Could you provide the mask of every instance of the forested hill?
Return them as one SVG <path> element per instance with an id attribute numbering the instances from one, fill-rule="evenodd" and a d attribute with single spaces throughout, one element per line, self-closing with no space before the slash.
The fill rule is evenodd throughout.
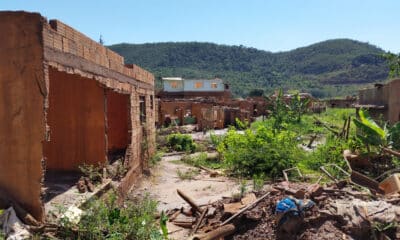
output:
<path id="1" fill-rule="evenodd" d="M 366 84 L 384 81 L 387 77 L 388 69 L 384 60 L 381 56 L 385 51 L 370 44 L 347 39 L 337 39 L 322 42 L 290 51 L 274 53 L 241 46 L 230 46 L 196 42 L 136 44 L 119 44 L 108 47 L 125 57 L 126 63 L 134 63 L 154 73 L 157 78 L 169 76 L 180 76 L 186 78 L 210 78 L 219 77 L 230 83 L 232 90 L 236 96 L 246 96 L 250 90 L 260 88 L 270 92 L 281 87 L 287 90 L 294 89 L 311 92 L 315 97 L 332 97 L 356 94 L 358 88 Z"/>

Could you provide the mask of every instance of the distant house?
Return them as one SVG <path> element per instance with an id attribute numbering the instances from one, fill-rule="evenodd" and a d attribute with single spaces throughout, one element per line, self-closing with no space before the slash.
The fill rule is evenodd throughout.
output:
<path id="1" fill-rule="evenodd" d="M 178 77 L 168 77 L 163 79 L 163 90 L 157 94 L 158 102 L 157 126 L 174 124 L 178 125 L 193 124 L 197 124 L 199 130 L 206 129 L 222 128 L 236 123 L 236 119 L 243 121 L 249 121 L 253 120 L 257 117 L 266 114 L 266 103 L 264 97 L 255 97 L 241 100 L 237 99 L 232 99 L 230 90 L 228 85 L 224 83 L 222 79 L 185 79 Z"/>
<path id="2" fill-rule="evenodd" d="M 368 110 L 371 116 L 377 119 L 382 119 L 388 121 L 393 124 L 400 121 L 400 79 L 395 79 L 386 84 L 377 84 L 372 88 L 363 89 L 359 91 L 359 102 L 356 106 L 357 109 L 363 108 Z"/>
<path id="3" fill-rule="evenodd" d="M 210 98 L 226 99 L 231 97 L 231 93 L 228 85 L 224 83 L 222 79 L 214 78 L 216 79 L 185 79 L 178 77 L 168 77 L 166 78 L 162 78 L 163 82 L 163 89 L 158 95 L 163 98 L 193 98 L 197 97 Z"/>
<path id="4" fill-rule="evenodd" d="M 348 96 L 344 98 L 337 98 L 325 100 L 325 101 L 330 108 L 354 108 L 357 102 L 357 98 L 352 96 Z"/>

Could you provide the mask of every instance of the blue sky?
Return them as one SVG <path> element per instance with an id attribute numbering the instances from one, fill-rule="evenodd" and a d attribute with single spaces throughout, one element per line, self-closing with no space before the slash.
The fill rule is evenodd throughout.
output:
<path id="1" fill-rule="evenodd" d="M 159 42 L 172 41 L 176 42 L 185 41 L 211 42 L 230 45 L 242 45 L 275 52 L 289 50 L 332 38 L 349 38 L 373 44 L 382 48 L 396 53 L 400 52 L 400 19 L 399 15 L 400 1 L 396 0 L 144 0 L 140 1 L 104 0 L 29 0 L 0 0 L 0 10 L 22 10 L 39 12 L 49 19 L 58 19 L 68 24 L 92 38 L 98 40 L 101 33 L 106 45 L 123 42 L 134 43 Z"/>

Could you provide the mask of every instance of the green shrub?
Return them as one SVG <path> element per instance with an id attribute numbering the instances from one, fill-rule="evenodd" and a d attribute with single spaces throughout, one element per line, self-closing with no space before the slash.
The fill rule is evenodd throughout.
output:
<path id="1" fill-rule="evenodd" d="M 162 151 L 157 151 L 150 159 L 150 163 L 152 166 L 156 164 L 160 161 L 161 161 L 162 157 L 164 154 L 164 152 Z"/>
<path id="2" fill-rule="evenodd" d="M 196 176 L 200 174 L 200 169 L 189 169 L 186 171 L 182 171 L 179 169 L 178 168 L 176 172 L 178 176 L 181 180 L 191 180 L 195 178 Z"/>
<path id="3" fill-rule="evenodd" d="M 254 191 L 258 191 L 262 190 L 262 189 L 264 185 L 265 178 L 265 174 L 263 173 L 259 174 L 254 174 L 252 178 L 253 182 L 253 189 Z"/>
<path id="4" fill-rule="evenodd" d="M 345 168 L 346 164 L 343 157 L 343 151 L 346 149 L 350 149 L 349 144 L 345 141 L 341 139 L 336 138 L 330 134 L 326 140 L 325 144 L 320 144 L 314 151 L 309 153 L 298 165 L 300 169 L 307 170 L 313 170 L 318 171 L 321 166 L 331 163 L 336 164 L 341 167 Z"/>
<path id="5" fill-rule="evenodd" d="M 295 139 L 295 133 L 288 131 L 282 131 L 278 133 L 274 133 L 270 128 L 260 125 L 257 129 L 253 130 L 248 129 L 243 134 L 231 129 L 226 135 L 223 141 L 217 148 L 224 160 L 224 164 L 236 175 L 252 177 L 255 174 L 261 174 L 263 173 L 270 177 L 275 178 L 282 175 L 282 170 L 291 167 L 301 159 L 304 152 L 297 147 L 298 143 Z"/>
<path id="6" fill-rule="evenodd" d="M 156 208 L 156 202 L 146 197 L 133 204 L 132 202 L 123 207 L 119 207 L 116 203 L 116 198 L 115 194 L 111 194 L 107 200 L 99 200 L 93 201 L 82 217 L 80 223 L 76 226 L 70 223 L 68 224 L 63 224 L 64 228 L 58 235 L 63 239 L 135 239 L 163 239 L 158 229 L 157 222 L 155 218 Z"/>
<path id="7" fill-rule="evenodd" d="M 235 118 L 235 124 L 236 128 L 240 130 L 244 130 L 248 128 L 249 128 L 250 124 L 248 120 L 245 120 L 243 123 L 239 118 Z"/>
<path id="8" fill-rule="evenodd" d="M 186 163 L 193 166 L 198 167 L 201 165 L 205 165 L 205 163 L 207 160 L 207 153 L 203 152 L 195 156 L 193 156 L 187 155 L 183 156 L 181 160 Z"/>
<path id="9" fill-rule="evenodd" d="M 213 132 L 211 132 L 210 135 L 210 143 L 215 147 L 217 147 L 222 141 L 224 137 L 223 135 L 217 135 Z"/>
<path id="10" fill-rule="evenodd" d="M 176 134 L 170 134 L 167 138 L 167 144 L 170 149 L 175 151 L 179 151 L 194 152 L 196 149 L 196 145 L 193 141 L 190 135 L 182 134 L 178 133 Z"/>
<path id="11" fill-rule="evenodd" d="M 102 171 L 103 167 L 99 165 L 100 166 L 97 166 L 83 163 L 82 165 L 78 166 L 79 169 L 85 177 L 88 177 L 92 183 L 97 183 L 101 182 L 102 178 Z"/>

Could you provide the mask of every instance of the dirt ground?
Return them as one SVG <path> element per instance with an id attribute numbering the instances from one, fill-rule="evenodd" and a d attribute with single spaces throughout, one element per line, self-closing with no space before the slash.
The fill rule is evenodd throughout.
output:
<path id="1" fill-rule="evenodd" d="M 232 179 L 222 176 L 211 178 L 207 172 L 202 171 L 191 180 L 182 180 L 178 177 L 177 170 L 184 172 L 194 168 L 179 161 L 183 155 L 172 155 L 163 157 L 159 163 L 151 169 L 151 175 L 143 178 L 139 185 L 135 189 L 132 193 L 132 196 L 142 196 L 148 194 L 159 203 L 157 208 L 162 211 L 189 206 L 183 199 L 179 197 L 176 190 L 179 189 L 189 196 L 199 205 L 207 204 L 216 201 L 225 197 L 230 197 L 234 194 L 239 192 L 239 183 Z M 168 223 L 168 227 L 171 239 L 185 239 L 188 235 L 189 231 Z"/>

